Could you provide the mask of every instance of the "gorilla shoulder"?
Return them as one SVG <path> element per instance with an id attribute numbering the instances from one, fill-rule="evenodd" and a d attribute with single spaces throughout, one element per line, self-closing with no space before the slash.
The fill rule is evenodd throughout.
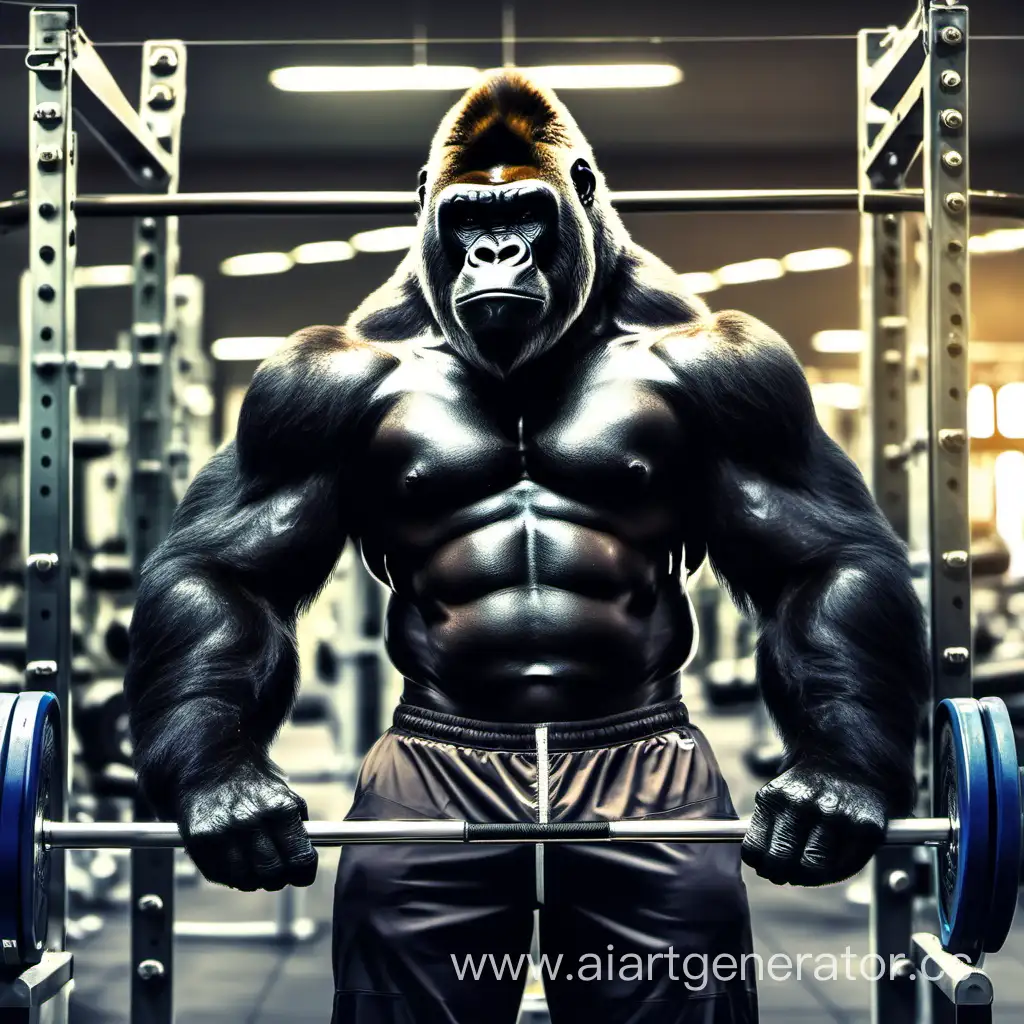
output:
<path id="1" fill-rule="evenodd" d="M 816 421 L 809 385 L 800 363 L 792 348 L 778 333 L 752 316 L 730 309 L 661 332 L 651 348 L 670 368 L 684 404 L 702 418 L 702 426 L 715 428 L 719 441 L 731 442 L 734 451 L 775 445 L 780 453 L 805 440 Z"/>
<path id="2" fill-rule="evenodd" d="M 293 334 L 284 345 L 258 367 L 243 401 L 238 420 L 237 447 L 242 467 L 258 471 L 272 462 L 297 473 L 313 469 L 319 458 L 342 445 L 347 446 L 371 414 L 371 398 L 377 385 L 399 362 L 384 346 L 363 341 L 344 329 L 331 326 L 314 326 Z"/>

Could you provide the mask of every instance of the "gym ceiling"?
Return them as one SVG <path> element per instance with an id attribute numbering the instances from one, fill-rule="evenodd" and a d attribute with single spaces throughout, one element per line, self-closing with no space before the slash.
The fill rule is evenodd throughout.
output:
<path id="1" fill-rule="evenodd" d="M 666 89 L 563 93 L 616 189 L 665 188 L 851 187 L 856 184 L 856 43 L 850 39 L 766 40 L 762 37 L 854 35 L 858 29 L 905 22 L 914 8 L 902 0 L 861 0 L 856 4 L 734 0 L 716 2 L 516 0 L 515 36 L 672 36 L 759 37 L 740 41 L 597 44 L 516 42 L 515 57 L 522 64 L 665 61 L 683 68 L 684 82 Z M 294 94 L 279 92 L 267 82 L 271 69 L 290 64 L 406 64 L 414 59 L 411 44 L 375 46 L 190 46 L 181 190 L 412 188 L 434 128 L 456 93 Z M 501 0 L 379 0 L 345 3 L 82 0 L 79 21 L 96 44 L 137 42 L 149 38 L 222 40 L 410 38 L 419 24 L 426 28 L 430 64 L 500 65 Z M 290 249 L 304 242 L 347 238 L 356 231 L 398 222 L 394 217 L 280 218 L 186 219 L 182 225 L 183 270 L 206 280 L 206 336 L 280 335 L 312 322 L 341 322 L 361 297 L 388 276 L 400 253 L 362 254 L 350 262 L 299 267 L 278 276 L 232 279 L 219 274 L 219 262 L 236 253 Z M 973 187 L 1024 191 L 1024 5 L 1018 0 L 987 0 L 971 5 L 971 37 L 1018 35 L 1020 40 L 971 40 L 970 108 Z M 634 215 L 628 220 L 635 237 L 682 272 L 713 269 L 727 263 L 821 246 L 857 249 L 858 218 L 848 215 Z M 858 326 L 857 269 L 853 266 L 721 289 L 707 296 L 713 307 L 743 307 L 781 330 L 807 362 L 838 369 L 855 365 L 853 357 L 812 353 L 809 339 L 816 330 Z M 972 264 L 973 336 L 988 341 L 1024 341 L 1018 298 L 1024 274 L 1024 253 L 979 256 Z M 23 49 L 0 48 L 0 196 L 25 186 L 27 83 Z M 79 303 L 79 346 L 108 347 L 130 319 L 128 290 L 85 293 Z M 0 236 L 0 347 L 17 344 L 17 279 L 25 260 L 25 235 Z M 95 221 L 82 225 L 79 263 L 126 263 L 130 253 L 127 224 Z M 81 133 L 80 192 L 130 192 L 127 181 L 92 138 Z M 138 97 L 140 52 L 137 46 L 103 46 L 101 54 L 130 100 Z M 24 44 L 27 7 L 0 3 L 0 44 Z M 430 41 L 481 36 L 493 41 L 468 45 Z M 232 369 L 227 380 L 252 371 L 244 365 Z M 977 221 L 975 233 L 999 225 Z"/>

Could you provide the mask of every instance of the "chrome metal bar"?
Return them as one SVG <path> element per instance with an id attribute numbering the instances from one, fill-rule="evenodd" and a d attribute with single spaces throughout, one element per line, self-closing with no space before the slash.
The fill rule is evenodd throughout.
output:
<path id="1" fill-rule="evenodd" d="M 181 193 L 170 195 L 82 195 L 74 206 L 79 218 L 214 215 L 296 215 L 415 214 L 417 207 L 415 195 L 405 192 L 353 191 L 333 192 Z M 921 190 L 871 191 L 864 194 L 862 208 L 858 189 L 794 189 L 790 190 L 678 190 L 611 193 L 612 204 L 622 213 L 751 212 L 857 212 L 876 213 L 923 212 L 924 198 Z M 974 214 L 1024 219 L 1024 194 L 989 191 L 971 191 L 970 208 Z M 16 198 L 0 203 L 0 232 L 23 226 L 28 220 L 27 200 Z"/>
<path id="2" fill-rule="evenodd" d="M 740 842 L 744 838 L 750 819 L 724 820 L 642 820 L 605 823 L 608 827 L 601 833 L 580 834 L 578 823 L 533 824 L 527 834 L 518 823 L 509 823 L 508 834 L 503 834 L 500 826 L 492 826 L 485 839 L 469 838 L 466 821 L 445 820 L 308 822 L 307 830 L 313 843 L 319 846 L 335 846 L 353 843 L 432 842 L 489 842 L 493 843 L 627 841 Z M 105 823 L 43 822 L 42 843 L 49 848 L 97 849 L 106 848 L 181 847 L 183 843 L 176 825 L 168 823 Z M 894 819 L 889 825 L 886 842 L 895 845 L 940 844 L 950 837 L 950 823 L 944 819 Z"/>

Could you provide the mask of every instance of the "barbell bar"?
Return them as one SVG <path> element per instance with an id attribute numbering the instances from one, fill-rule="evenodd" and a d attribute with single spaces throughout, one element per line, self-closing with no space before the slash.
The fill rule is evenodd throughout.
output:
<path id="1" fill-rule="evenodd" d="M 74 211 L 79 218 L 214 215 L 414 214 L 418 209 L 417 196 L 410 191 L 359 191 L 254 192 L 180 193 L 161 195 L 106 194 L 82 195 L 74 201 Z M 924 194 L 920 189 L 859 191 L 854 188 L 829 189 L 719 190 L 657 190 L 612 192 L 611 204 L 622 213 L 753 212 L 863 212 L 876 214 L 924 211 Z M 1024 219 L 1024 194 L 973 190 L 967 196 L 972 213 Z M 0 202 L 0 228 L 9 229 L 25 225 L 28 219 L 28 201 L 23 197 Z"/>
<path id="2" fill-rule="evenodd" d="M 885 840 L 889 844 L 930 846 L 936 849 L 936 881 L 940 939 L 945 950 L 975 959 L 982 953 L 998 951 L 1010 930 L 1019 882 L 1022 846 L 1021 783 L 1012 727 L 1006 707 L 999 698 L 943 700 L 935 711 L 937 761 L 935 817 L 891 820 Z M 5 964 L 22 966 L 38 962 L 45 947 L 49 918 L 49 864 L 51 851 L 66 848 L 183 847 L 178 826 L 172 823 L 65 823 L 60 710 L 52 693 L 26 692 L 16 695 L 0 694 L 0 950 Z M 615 841 L 741 842 L 750 820 L 654 820 L 486 823 L 446 820 L 308 822 L 307 831 L 316 845 L 401 842 L 480 843 L 549 843 Z"/>
<path id="3" fill-rule="evenodd" d="M 478 823 L 456 820 L 309 821 L 305 828 L 313 845 L 327 847 L 344 845 L 405 842 L 468 843 L 567 843 L 621 841 L 720 843 L 742 842 L 749 826 L 749 819 L 645 820 L 533 823 Z M 182 848 L 185 844 L 175 823 L 69 822 L 41 821 L 39 841 L 45 849 Z M 949 842 L 955 826 L 949 819 L 933 818 L 891 819 L 885 839 L 886 844 L 936 846 Z"/>

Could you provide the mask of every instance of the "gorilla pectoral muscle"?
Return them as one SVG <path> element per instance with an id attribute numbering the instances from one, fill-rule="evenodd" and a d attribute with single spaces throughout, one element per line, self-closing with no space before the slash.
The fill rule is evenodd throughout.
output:
<path id="1" fill-rule="evenodd" d="M 177 515 L 170 536 L 147 565 L 133 630 L 129 688 L 133 727 L 146 741 L 140 771 L 154 783 L 213 770 L 219 758 L 264 754 L 294 692 L 293 618 L 327 576 L 346 536 L 359 543 L 366 565 L 391 590 L 387 639 L 391 659 L 407 679 L 405 700 L 478 718 L 527 721 L 591 719 L 673 696 L 693 639 L 685 576 L 710 553 L 713 565 L 760 624 L 759 669 L 766 698 L 795 757 L 861 772 L 904 803 L 910 788 L 914 720 L 926 679 L 919 616 L 903 551 L 878 512 L 854 467 L 818 427 L 801 370 L 788 347 L 764 326 L 738 314 L 711 315 L 702 301 L 681 291 L 676 274 L 629 239 L 579 128 L 559 103 L 510 72 L 488 79 L 441 123 L 421 182 L 420 237 L 389 281 L 356 310 L 343 330 L 315 329 L 260 371 L 245 402 L 237 441 L 200 474 Z"/>

